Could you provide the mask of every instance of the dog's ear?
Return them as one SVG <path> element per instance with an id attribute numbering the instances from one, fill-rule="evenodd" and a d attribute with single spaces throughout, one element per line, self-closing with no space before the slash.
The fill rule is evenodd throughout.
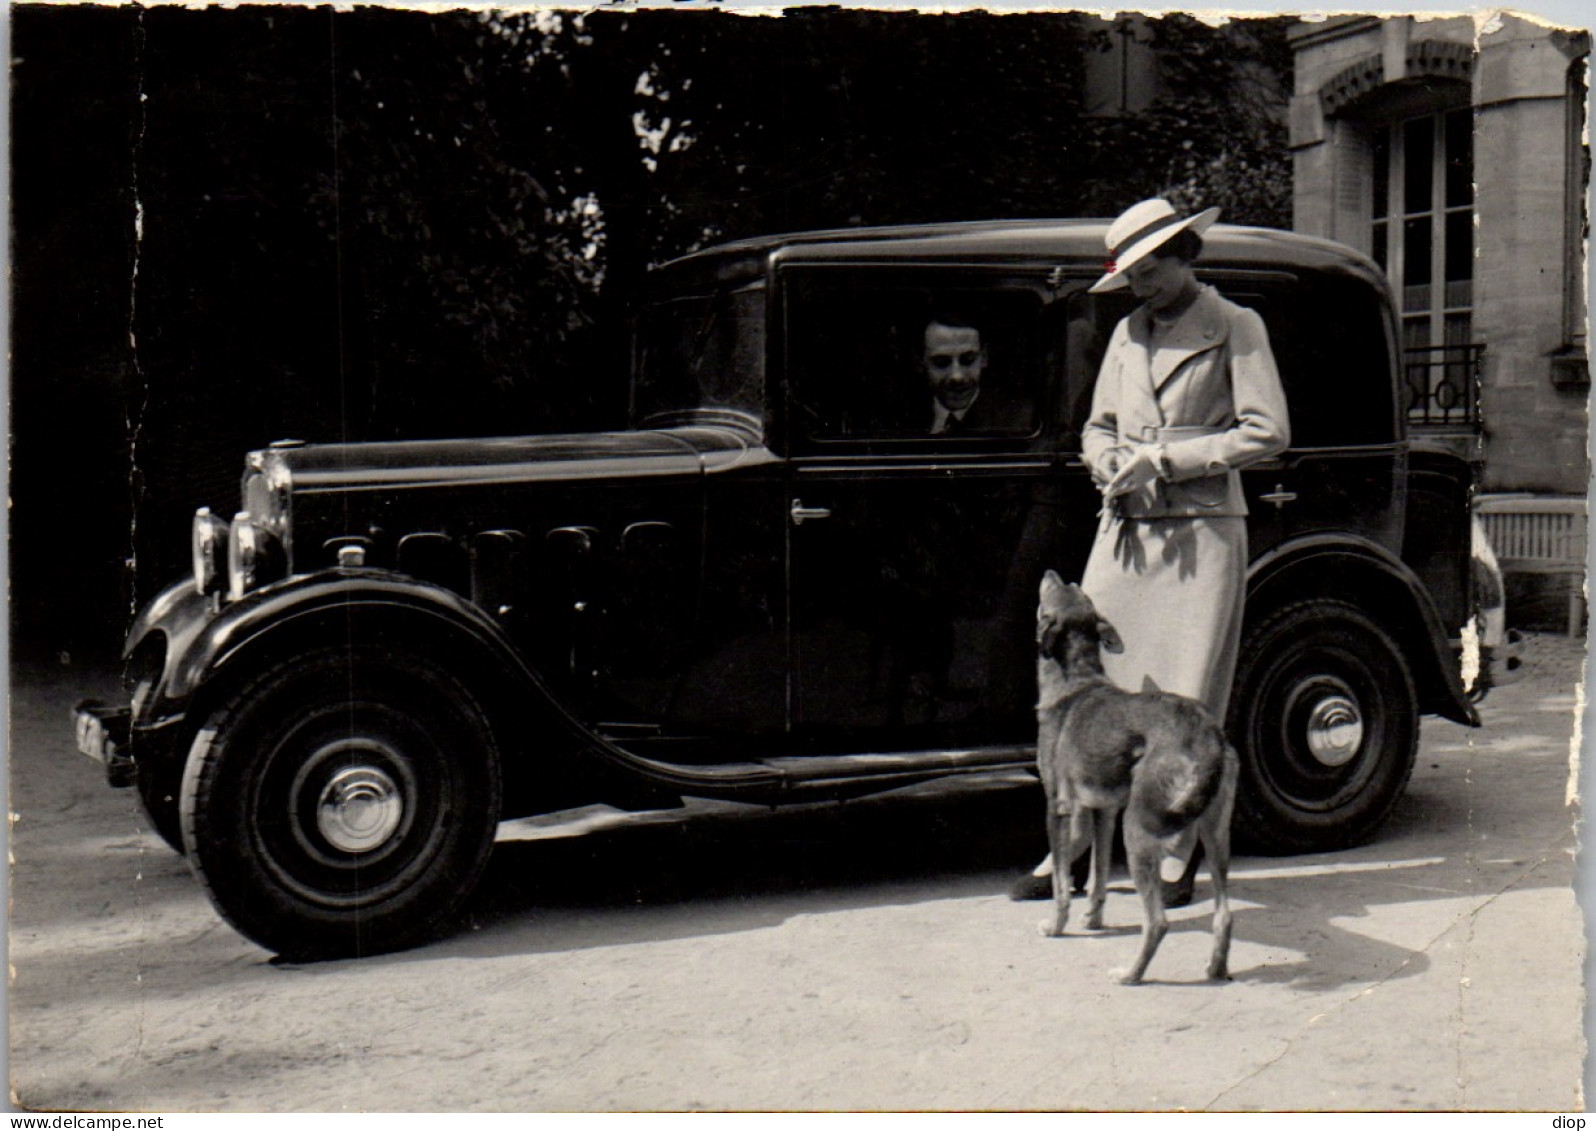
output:
<path id="1" fill-rule="evenodd" d="M 1124 652 L 1124 644 L 1116 629 L 1107 621 L 1100 618 L 1097 623 L 1100 647 L 1107 652 L 1118 654 Z"/>

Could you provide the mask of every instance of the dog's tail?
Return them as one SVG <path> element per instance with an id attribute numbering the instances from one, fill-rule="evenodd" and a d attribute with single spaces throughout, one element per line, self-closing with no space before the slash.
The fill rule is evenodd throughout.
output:
<path id="1" fill-rule="evenodd" d="M 1204 734 L 1184 750 L 1152 749 L 1137 767 L 1132 791 L 1136 802 L 1131 808 L 1137 813 L 1146 831 L 1161 838 L 1177 835 L 1205 812 L 1215 799 L 1221 787 L 1226 743 L 1219 733 Z"/>

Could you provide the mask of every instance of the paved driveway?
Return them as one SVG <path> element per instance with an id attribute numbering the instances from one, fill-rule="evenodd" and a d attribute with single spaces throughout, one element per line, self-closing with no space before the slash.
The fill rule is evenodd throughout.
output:
<path id="1" fill-rule="evenodd" d="M 1571 1111 L 1581 1107 L 1583 924 L 1574 898 L 1569 754 L 1581 644 L 1547 636 L 1529 642 L 1530 675 L 1489 699 L 1482 731 L 1428 719 L 1411 790 L 1376 843 L 1332 856 L 1237 860 L 1233 983 L 1202 984 L 1209 902 L 1180 911 L 1143 987 L 1118 987 L 1107 976 L 1135 948 L 1136 901 L 1124 879 L 1113 885 L 1105 933 L 1048 940 L 1036 935 L 1041 906 L 1007 901 L 1007 883 L 1042 850 L 1037 793 L 999 779 L 961 798 L 919 795 L 784 813 L 728 805 L 623 819 L 602 811 L 505 827 L 487 879 L 460 934 L 407 954 L 308 966 L 279 965 L 217 920 L 182 860 L 143 829 L 131 792 L 105 789 L 96 766 L 71 752 L 66 708 L 100 681 L 69 669 L 18 670 L 13 700 L 11 1086 L 27 1108 L 180 1110 L 1077 1109 L 1490 1109 Z"/>

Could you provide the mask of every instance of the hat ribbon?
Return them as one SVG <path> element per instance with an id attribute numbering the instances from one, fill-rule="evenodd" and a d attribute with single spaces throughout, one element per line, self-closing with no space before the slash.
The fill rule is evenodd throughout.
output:
<path id="1" fill-rule="evenodd" d="M 1152 235 L 1161 230 L 1183 222 L 1185 218 L 1177 214 L 1171 214 L 1151 222 L 1120 242 L 1111 249 L 1111 257 L 1116 260 L 1128 248 L 1145 238 Z"/>

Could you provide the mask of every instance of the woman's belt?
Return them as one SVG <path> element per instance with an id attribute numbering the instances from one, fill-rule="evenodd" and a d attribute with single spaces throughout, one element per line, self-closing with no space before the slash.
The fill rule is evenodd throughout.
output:
<path id="1" fill-rule="evenodd" d="M 1126 517 L 1139 518 L 1218 516 L 1240 516 L 1248 513 L 1237 474 L 1229 469 L 1173 482 L 1160 479 L 1150 482 L 1140 491 L 1124 496 L 1119 512 Z M 1230 426 L 1195 425 L 1179 426 L 1149 426 L 1130 432 L 1126 439 L 1147 443 L 1161 443 L 1221 434 L 1230 430 Z"/>
<path id="2" fill-rule="evenodd" d="M 1154 443 L 1216 435 L 1229 431 L 1229 426 L 1204 426 L 1200 425 L 1182 426 L 1149 426 L 1141 427 L 1139 435 L 1128 437 L 1146 443 Z"/>

